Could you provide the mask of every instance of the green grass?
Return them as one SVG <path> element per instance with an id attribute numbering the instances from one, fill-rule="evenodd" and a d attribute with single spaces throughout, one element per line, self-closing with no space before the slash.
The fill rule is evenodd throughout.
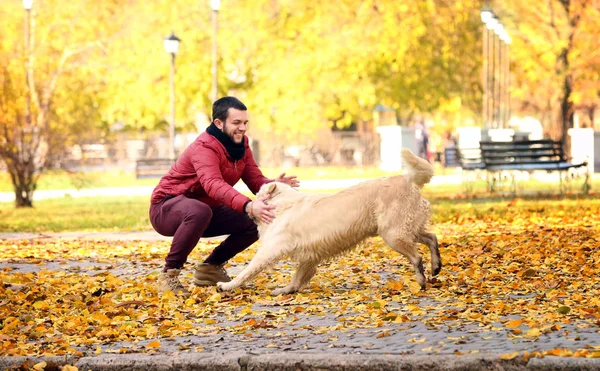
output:
<path id="1" fill-rule="evenodd" d="M 135 179 L 135 172 L 117 171 L 94 172 L 76 173 L 68 173 L 64 171 L 49 171 L 40 176 L 37 186 L 37 190 L 83 189 L 88 188 L 98 188 L 115 187 L 138 186 L 156 185 L 159 179 Z M 13 191 L 12 183 L 7 172 L 0 172 L 0 192 L 9 192 Z"/>
<path id="2" fill-rule="evenodd" d="M 36 201 L 34 209 L 15 209 L 11 203 L 0 203 L 0 232 L 35 232 L 92 231 L 117 231 L 148 230 L 152 228 L 148 219 L 149 198 L 144 196 L 138 197 L 113 197 L 91 198 L 61 198 Z"/>
<path id="3" fill-rule="evenodd" d="M 508 183 L 497 185 L 495 192 L 488 191 L 487 184 L 485 180 L 478 180 L 471 183 L 471 189 L 467 192 L 464 184 L 439 184 L 426 186 L 423 191 L 423 195 L 427 198 L 454 198 L 458 199 L 483 198 L 485 199 L 503 197 L 504 198 L 514 198 L 512 185 Z M 517 182 L 517 198 L 538 198 L 543 197 L 554 198 L 560 196 L 560 185 L 557 177 L 555 182 L 542 181 L 533 179 L 525 181 Z M 582 194 L 583 179 L 576 179 L 571 181 L 564 192 L 564 196 L 576 196 Z M 595 194 L 600 188 L 600 177 L 597 177 L 590 181 L 592 191 L 591 194 Z"/>
<path id="4" fill-rule="evenodd" d="M 33 232 L 37 233 L 79 231 L 86 232 L 152 230 L 148 218 L 149 198 L 144 196 L 131 197 L 71 198 L 60 198 L 37 201 L 33 209 L 16 209 L 10 203 L 0 203 L 0 232 Z M 560 208 L 575 214 L 580 203 L 600 203 L 600 199 L 596 196 L 577 195 L 562 197 L 557 195 L 549 196 L 520 198 L 518 202 L 511 202 L 513 197 L 476 197 L 467 199 L 448 195 L 436 196 L 425 192 L 425 196 L 431 201 L 433 209 L 433 222 L 437 223 L 455 220 L 465 213 L 472 213 L 482 217 L 491 213 L 500 217 L 510 208 L 522 208 L 529 211 L 533 209 L 547 210 Z M 331 189 L 323 192 L 333 192 Z"/>

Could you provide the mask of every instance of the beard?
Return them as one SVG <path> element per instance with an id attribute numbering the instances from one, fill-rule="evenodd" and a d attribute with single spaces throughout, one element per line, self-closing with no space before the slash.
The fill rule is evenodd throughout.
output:
<path id="1" fill-rule="evenodd" d="M 243 141 L 243 134 L 238 132 L 236 136 L 236 128 L 232 125 L 230 125 L 224 124 L 223 129 L 223 133 L 227 135 L 233 142 L 237 144 L 241 144 Z"/>

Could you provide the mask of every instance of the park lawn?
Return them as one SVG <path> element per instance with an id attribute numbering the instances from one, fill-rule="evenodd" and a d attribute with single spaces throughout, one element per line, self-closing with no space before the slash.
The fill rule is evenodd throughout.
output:
<path id="1" fill-rule="evenodd" d="M 34 208 L 27 208 L 15 209 L 12 203 L 0 203 L 0 232 L 32 232 L 36 233 L 51 232 L 82 231 L 120 231 L 147 230 L 152 228 L 148 219 L 149 197 L 142 196 L 134 197 L 66 198 L 49 199 L 37 201 Z"/>
<path id="2" fill-rule="evenodd" d="M 37 201 L 33 209 L 15 209 L 11 203 L 0 203 L 0 232 L 32 232 L 37 233 L 79 231 L 91 232 L 104 231 L 131 231 L 152 229 L 148 219 L 149 198 L 145 196 L 129 197 L 69 198 L 50 199 Z M 537 215 L 549 212 L 561 214 L 576 214 L 582 204 L 598 208 L 600 198 L 593 196 L 575 196 L 562 198 L 558 196 L 540 198 L 536 197 L 520 199 L 494 197 L 472 198 L 460 198 L 438 197 L 430 191 L 425 191 L 425 196 L 431 201 L 433 210 L 432 223 L 450 223 L 467 217 L 484 219 L 493 216 L 494 219 L 511 218 L 519 218 L 529 215 Z M 451 188 L 447 192 L 453 192 Z"/>

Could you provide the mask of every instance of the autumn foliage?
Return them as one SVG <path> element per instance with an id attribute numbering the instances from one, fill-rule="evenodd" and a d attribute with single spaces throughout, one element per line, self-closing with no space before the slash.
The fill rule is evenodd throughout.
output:
<path id="1" fill-rule="evenodd" d="M 263 273 L 248 287 L 229 294 L 217 293 L 214 288 L 196 288 L 187 300 L 168 295 L 157 296 L 156 279 L 169 243 L 44 239 L 0 242 L 0 258 L 3 262 L 0 274 L 0 355 L 68 354 L 91 355 L 103 352 L 116 342 L 151 341 L 142 346 L 107 350 L 115 352 L 160 352 L 162 339 L 177 336 L 219 334 L 224 336 L 242 334 L 250 340 L 261 330 L 290 331 L 295 327 L 302 327 L 314 333 L 361 328 L 376 337 L 384 337 L 416 320 L 431 328 L 446 326 L 453 330 L 475 323 L 484 333 L 500 332 L 510 339 L 526 339 L 534 343 L 546 333 L 567 333 L 566 326 L 596 330 L 600 325 L 600 298 L 597 263 L 600 259 L 600 202 L 595 199 L 564 201 L 521 201 L 474 204 L 462 203 L 436 208 L 433 229 L 438 236 L 444 265 L 441 274 L 427 283 L 427 292 L 420 291 L 409 263 L 378 239 L 366 240 L 355 252 L 323 265 L 308 287 L 298 294 L 270 297 L 270 290 L 287 282 L 291 267 L 282 263 L 275 270 Z M 578 343 L 571 349 L 551 349 L 528 353 L 527 357 L 544 355 L 600 357 L 599 344 Z M 254 253 L 253 247 L 230 261 L 228 268 L 235 275 Z M 214 246 L 216 241 L 202 241 L 190 257 L 192 262 L 202 259 Z M 299 324 L 310 318 L 329 318 L 329 325 L 308 327 Z M 468 339 L 454 339 L 449 334 L 448 341 L 463 345 Z M 185 284 L 191 281 L 191 269 L 188 264 Z M 416 337 L 409 342 L 425 342 L 424 337 Z M 520 355 L 508 353 L 501 357 L 509 359 Z M 201 346 L 180 351 L 203 351 Z"/>

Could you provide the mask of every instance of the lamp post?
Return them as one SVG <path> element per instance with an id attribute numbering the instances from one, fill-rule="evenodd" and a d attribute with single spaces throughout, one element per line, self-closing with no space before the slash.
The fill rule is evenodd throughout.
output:
<path id="1" fill-rule="evenodd" d="M 494 108 L 495 126 L 497 128 L 504 128 L 503 109 L 503 90 L 505 87 L 503 86 L 504 78 L 503 80 L 502 55 L 502 42 L 499 35 L 501 34 L 504 29 L 499 20 L 494 26 L 493 30 L 494 34 L 494 46 L 495 52 L 494 56 L 495 60 L 495 69 L 494 80 L 495 84 L 494 89 L 494 100 L 495 104 Z"/>
<path id="2" fill-rule="evenodd" d="M 213 29 L 212 57 L 212 81 L 211 96 L 212 102 L 217 101 L 218 89 L 218 68 L 217 70 L 218 46 L 217 40 L 218 32 L 218 13 L 220 9 L 220 0 L 210 0 Z"/>
<path id="3" fill-rule="evenodd" d="M 483 120 L 485 128 L 506 128 L 510 113 L 510 99 L 509 86 L 510 82 L 509 73 L 509 62 L 508 45 L 511 40 L 506 30 L 498 18 L 487 4 L 481 11 L 481 19 L 484 24 L 483 47 L 483 53 L 484 57 L 483 66 Z"/>
<path id="4" fill-rule="evenodd" d="M 509 50 L 509 46 L 512 40 L 504 28 L 499 38 L 504 42 L 504 58 L 503 63 L 504 69 L 504 87 L 505 85 L 504 93 L 502 98 L 504 101 L 504 126 L 506 127 L 510 118 L 510 112 L 511 114 L 510 105 L 510 69 Z"/>
<path id="5" fill-rule="evenodd" d="M 171 115 L 171 119 L 169 123 L 169 156 L 171 160 L 175 160 L 175 148 L 174 144 L 175 132 L 175 82 L 174 84 L 175 76 L 175 58 L 181 41 L 172 31 L 171 35 L 164 39 L 164 47 L 167 53 L 171 54 L 170 83 L 170 95 Z"/>
<path id="6" fill-rule="evenodd" d="M 28 130 L 31 129 L 31 95 L 30 84 L 31 64 L 30 41 L 31 12 L 33 4 L 33 0 L 23 0 L 22 2 L 23 6 L 26 11 L 25 30 L 25 48 L 26 62 L 25 67 L 26 89 L 26 112 L 25 117 L 26 123 L 26 127 Z"/>
<path id="7" fill-rule="evenodd" d="M 495 77 L 497 65 L 495 55 L 496 48 L 495 37 L 493 30 L 498 23 L 498 19 L 492 12 L 492 17 L 488 19 L 486 25 L 488 36 L 488 60 L 492 67 L 488 69 L 488 98 L 490 102 L 488 105 L 488 116 L 489 128 L 496 128 L 496 91 L 495 93 L 496 81 Z"/>
<path id="8" fill-rule="evenodd" d="M 481 19 L 484 24 L 483 29 L 483 69 L 482 73 L 483 89 L 483 102 L 482 106 L 483 114 L 483 120 L 484 128 L 489 128 L 490 124 L 489 117 L 489 99 L 490 101 L 489 92 L 489 70 L 490 66 L 489 53 L 489 31 L 487 24 L 492 17 L 494 16 L 491 10 L 486 6 L 481 12 Z"/>

